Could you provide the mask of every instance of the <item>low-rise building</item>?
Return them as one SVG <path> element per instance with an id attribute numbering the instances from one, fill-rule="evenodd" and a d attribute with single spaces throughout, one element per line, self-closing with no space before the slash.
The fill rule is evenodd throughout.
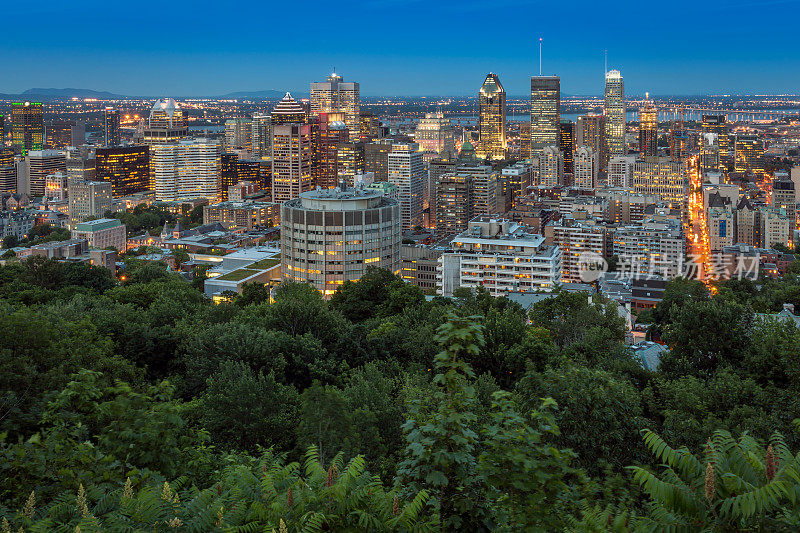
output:
<path id="1" fill-rule="evenodd" d="M 237 227 L 251 229 L 258 227 L 277 227 L 280 223 L 280 204 L 271 202 L 245 202 L 227 201 L 203 206 L 203 224 L 210 224 L 219 223 L 227 227 Z"/>
<path id="2" fill-rule="evenodd" d="M 83 222 L 76 225 L 72 232 L 72 239 L 84 239 L 88 242 L 90 247 L 102 249 L 109 248 L 113 248 L 118 251 L 122 251 L 126 250 L 126 226 L 117 219 L 99 219 L 95 220 Z"/>
<path id="3" fill-rule="evenodd" d="M 480 216 L 470 221 L 468 229 L 455 237 L 451 243 L 451 248 L 439 257 L 437 271 L 437 293 L 450 297 L 457 288 L 464 287 L 474 289 L 484 286 L 494 297 L 512 292 L 535 291 L 551 291 L 562 278 L 562 264 L 561 251 L 558 247 L 546 244 L 543 236 L 529 233 L 526 228 L 517 223 L 488 216 Z"/>

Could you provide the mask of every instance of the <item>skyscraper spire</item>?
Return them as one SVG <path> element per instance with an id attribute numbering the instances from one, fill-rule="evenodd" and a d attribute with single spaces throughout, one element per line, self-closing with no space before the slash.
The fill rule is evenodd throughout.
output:
<path id="1" fill-rule="evenodd" d="M 542 42 L 543 40 L 541 36 L 539 39 L 539 76 L 542 76 Z"/>

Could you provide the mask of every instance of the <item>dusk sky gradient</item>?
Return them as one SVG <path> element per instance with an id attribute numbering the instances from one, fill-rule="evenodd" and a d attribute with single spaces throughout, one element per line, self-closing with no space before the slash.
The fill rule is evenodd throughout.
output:
<path id="1" fill-rule="evenodd" d="M 15 2 L 5 5 L 0 52 L 3 62 L 0 93 L 17 93 L 33 87 L 71 87 L 103 90 L 125 95 L 172 96 L 219 95 L 235 91 L 275 89 L 308 92 L 310 82 L 323 80 L 333 67 L 348 81 L 359 81 L 362 95 L 475 95 L 487 72 L 497 72 L 509 95 L 529 94 L 529 76 L 538 73 L 538 38 L 544 37 L 544 73 L 561 75 L 563 94 L 602 94 L 603 50 L 608 49 L 608 66 L 622 71 L 628 94 L 776 94 L 800 92 L 800 59 L 796 35 L 800 0 L 672 0 L 668 2 L 470 0 L 438 2 L 434 0 L 374 0 L 346 2 L 233 2 L 176 1 L 155 3 L 94 1 L 76 2 Z"/>

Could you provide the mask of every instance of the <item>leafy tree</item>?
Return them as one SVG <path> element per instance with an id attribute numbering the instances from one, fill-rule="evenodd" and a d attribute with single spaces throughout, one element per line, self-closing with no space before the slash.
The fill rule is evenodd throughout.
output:
<path id="1" fill-rule="evenodd" d="M 665 327 L 663 335 L 670 349 L 662 358 L 659 366 L 660 370 L 672 376 L 692 375 L 707 376 L 719 366 L 739 366 L 751 344 L 750 335 L 753 322 L 752 311 L 737 303 L 716 298 L 711 300 L 693 299 L 672 308 L 669 324 Z"/>
<path id="2" fill-rule="evenodd" d="M 471 382 L 475 377 L 473 370 L 463 359 L 464 355 L 476 357 L 484 338 L 476 317 L 461 317 L 450 315 L 447 322 L 438 328 L 436 339 L 443 349 L 433 359 L 437 373 L 433 381 L 437 387 L 428 407 L 419 401 L 412 404 L 410 418 L 403 426 L 407 442 L 405 457 L 398 467 L 398 482 L 406 485 L 410 491 L 417 491 L 421 487 L 427 487 L 439 510 L 440 527 L 444 531 L 475 530 L 481 527 L 487 512 L 480 497 L 481 488 L 476 469 L 478 436 L 474 429 L 476 418 L 473 409 L 475 392 Z"/>
<path id="3" fill-rule="evenodd" d="M 496 514 L 492 531 L 553 531 L 563 528 L 566 517 L 571 510 L 567 506 L 571 498 L 568 478 L 573 472 L 568 465 L 575 455 L 571 452 L 559 449 L 548 442 L 548 435 L 559 436 L 559 430 L 552 413 L 557 404 L 550 398 L 544 400 L 540 408 L 531 413 L 532 424 L 516 410 L 508 392 L 496 392 L 493 397 L 491 418 L 482 429 L 483 449 L 478 459 L 478 471 L 488 485 L 487 495 Z"/>
<path id="4" fill-rule="evenodd" d="M 2 244 L 3 248 L 9 249 L 18 246 L 18 239 L 13 235 L 8 235 L 3 238 Z"/>
<path id="5" fill-rule="evenodd" d="M 535 409 L 543 397 L 553 398 L 560 408 L 553 416 L 561 434 L 555 439 L 560 446 L 577 451 L 579 464 L 592 475 L 600 475 L 607 465 L 620 469 L 627 465 L 644 459 L 644 450 L 636 446 L 637 430 L 645 425 L 639 391 L 625 380 L 606 371 L 569 364 L 562 367 L 548 369 L 542 373 L 530 372 L 519 382 L 516 389 L 524 409 Z"/>
<path id="6" fill-rule="evenodd" d="M 274 446 L 278 450 L 292 449 L 294 442 L 293 435 L 299 402 L 297 392 L 294 387 L 277 382 L 273 372 L 266 375 L 260 371 L 256 373 L 247 363 L 230 361 L 221 363 L 219 370 L 209 379 L 207 388 L 198 405 L 199 421 L 221 447 L 254 451 L 256 446 Z"/>
<path id="7" fill-rule="evenodd" d="M 245 283 L 242 288 L 242 292 L 235 297 L 234 302 L 237 305 L 243 307 L 253 304 L 259 304 L 269 302 L 270 297 L 269 290 L 265 284 L 256 282 L 252 282 L 250 283 Z"/>

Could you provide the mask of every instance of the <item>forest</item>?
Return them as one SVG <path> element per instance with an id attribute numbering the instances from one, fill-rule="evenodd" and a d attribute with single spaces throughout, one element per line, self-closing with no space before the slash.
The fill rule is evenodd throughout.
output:
<path id="1" fill-rule="evenodd" d="M 625 328 L 614 306 L 583 293 L 560 292 L 526 310 L 506 298 L 461 290 L 452 298 L 426 299 L 421 290 L 382 270 L 372 269 L 357 283 L 348 282 L 327 302 L 309 285 L 285 283 L 270 293 L 264 286 L 250 285 L 231 302 L 217 305 L 163 264 L 128 259 L 125 281 L 119 283 L 107 269 L 34 257 L 0 266 L 0 532 L 180 531 L 283 532 L 346 531 L 796 531 L 800 526 L 800 331 L 794 323 L 762 315 L 780 311 L 786 302 L 800 307 L 800 282 L 794 273 L 780 280 L 720 281 L 712 292 L 700 282 L 679 278 L 669 283 L 662 303 L 640 317 L 652 322 L 651 332 L 669 347 L 656 372 L 645 370 L 624 342 Z"/>

